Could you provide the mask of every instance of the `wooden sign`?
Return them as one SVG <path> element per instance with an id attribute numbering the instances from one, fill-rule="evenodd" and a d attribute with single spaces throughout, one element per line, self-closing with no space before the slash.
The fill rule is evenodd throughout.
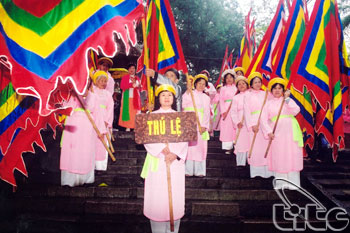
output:
<path id="1" fill-rule="evenodd" d="M 195 141 L 197 140 L 197 127 L 196 120 L 194 112 L 175 112 L 171 113 L 162 113 L 140 114 L 136 115 L 135 124 L 135 140 L 137 144 L 156 143 L 163 143 Z"/>

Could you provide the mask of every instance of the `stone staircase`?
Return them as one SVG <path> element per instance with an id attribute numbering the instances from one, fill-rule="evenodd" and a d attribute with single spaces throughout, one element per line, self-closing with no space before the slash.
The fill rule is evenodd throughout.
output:
<path id="1" fill-rule="evenodd" d="M 114 144 L 116 151 L 116 162 L 109 161 L 108 170 L 104 172 L 96 172 L 95 184 L 72 188 L 60 186 L 59 159 L 59 140 L 46 142 L 49 148 L 47 154 L 39 150 L 36 155 L 28 154 L 24 155 L 29 173 L 29 179 L 17 174 L 18 190 L 14 193 L 9 185 L 0 183 L 0 232 L 57 233 L 83 232 L 110 233 L 140 233 L 151 232 L 148 219 L 143 216 L 143 179 L 139 177 L 146 153 L 143 146 L 135 144 L 133 132 L 114 132 L 117 139 Z M 186 201 L 185 216 L 181 219 L 180 232 L 203 233 L 216 232 L 278 232 L 272 221 L 272 204 L 283 203 L 272 188 L 272 179 L 249 178 L 249 167 L 236 167 L 234 156 L 224 154 L 221 150 L 221 144 L 215 136 L 209 143 L 207 166 L 207 176 L 202 178 L 196 177 L 186 177 Z M 328 205 L 333 205 L 324 195 L 320 195 L 317 189 L 307 179 L 302 179 L 302 186 L 310 192 L 316 192 L 321 202 Z M 301 205 L 308 203 L 301 194 L 295 191 L 287 191 L 288 196 L 292 201 Z M 280 219 L 278 224 L 287 225 L 291 223 Z M 307 170 L 312 170 L 312 165 L 305 164 Z M 108 186 L 99 186 L 102 182 Z"/>

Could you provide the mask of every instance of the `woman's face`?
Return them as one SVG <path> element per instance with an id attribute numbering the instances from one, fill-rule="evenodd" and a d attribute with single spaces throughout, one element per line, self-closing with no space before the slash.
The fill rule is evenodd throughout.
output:
<path id="1" fill-rule="evenodd" d="M 98 78 L 96 82 L 96 86 L 101 89 L 105 89 L 107 85 L 107 78 L 105 76 L 101 76 L 103 77 Z"/>
<path id="2" fill-rule="evenodd" d="M 278 98 L 282 96 L 284 92 L 282 85 L 278 84 L 272 89 L 272 93 L 275 98 Z"/>
<path id="3" fill-rule="evenodd" d="M 167 109 L 171 108 L 172 105 L 174 100 L 173 95 L 170 91 L 164 91 L 159 94 L 159 101 L 162 108 Z"/>
<path id="4" fill-rule="evenodd" d="M 165 73 L 165 76 L 169 79 L 174 83 L 177 83 L 177 78 L 176 74 L 172 71 L 169 71 Z"/>
<path id="5" fill-rule="evenodd" d="M 130 66 L 128 70 L 129 74 L 131 75 L 135 75 L 136 69 L 136 67 L 134 66 Z"/>
<path id="6" fill-rule="evenodd" d="M 226 84 L 228 85 L 232 85 L 234 81 L 234 77 L 230 74 L 229 73 L 226 77 Z"/>
<path id="7" fill-rule="evenodd" d="M 244 76 L 244 75 L 242 71 L 238 71 L 236 72 L 237 76 Z"/>
<path id="8" fill-rule="evenodd" d="M 253 79 L 252 88 L 255 90 L 260 90 L 262 85 L 261 80 L 260 78 L 255 78 Z"/>
<path id="9" fill-rule="evenodd" d="M 246 82 L 242 80 L 240 82 L 239 80 L 237 87 L 240 93 L 241 92 L 245 92 L 247 90 L 248 86 Z"/>
<path id="10" fill-rule="evenodd" d="M 200 92 L 203 92 L 205 90 L 206 86 L 206 81 L 203 79 L 202 79 L 196 83 L 196 90 Z"/>
<path id="11" fill-rule="evenodd" d="M 107 72 L 109 68 L 109 64 L 106 62 L 101 62 L 103 63 L 99 64 L 98 69 L 103 71 Z"/>

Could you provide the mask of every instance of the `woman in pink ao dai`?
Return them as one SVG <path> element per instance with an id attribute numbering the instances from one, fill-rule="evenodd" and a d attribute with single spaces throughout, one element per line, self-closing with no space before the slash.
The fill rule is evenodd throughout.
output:
<path id="1" fill-rule="evenodd" d="M 209 130 L 210 110 L 210 98 L 203 92 L 208 83 L 207 76 L 200 74 L 195 76 L 194 83 L 195 90 L 193 92 L 195 102 L 198 114 L 198 116 L 201 128 L 197 127 L 198 137 L 197 141 L 193 141 L 189 142 L 189 146 L 186 164 L 186 175 L 189 176 L 201 176 L 201 177 L 206 175 L 206 162 L 208 145 L 209 135 L 208 128 Z M 184 95 L 183 93 L 183 100 L 182 104 L 184 111 L 194 111 L 194 107 L 192 99 L 190 93 L 191 84 L 188 84 L 188 89 Z"/>
<path id="2" fill-rule="evenodd" d="M 171 179 L 173 207 L 174 223 L 175 232 L 178 232 L 180 223 L 180 219 L 184 216 L 185 206 L 185 163 L 188 146 L 188 142 L 181 142 L 177 143 L 152 143 L 144 145 L 147 151 L 146 159 L 142 170 L 141 177 L 145 178 L 144 199 L 144 215 L 150 219 L 151 227 L 153 233 L 165 233 L 170 232 L 170 222 L 168 193 L 167 174 L 166 163 L 170 164 Z M 156 93 L 155 108 L 156 110 L 152 113 L 169 113 L 176 112 L 175 90 L 171 85 L 163 84 L 157 88 Z"/>
<path id="3" fill-rule="evenodd" d="M 258 121 L 261 110 L 264 105 L 264 101 L 266 97 L 267 93 L 261 90 L 262 82 L 262 75 L 258 72 L 254 72 L 248 76 L 248 82 L 251 87 L 245 98 L 244 111 L 246 125 L 248 129 L 249 134 L 250 148 L 252 143 L 255 131 L 256 133 L 256 137 L 254 145 L 252 150 L 251 157 L 248 156 L 248 162 L 250 165 L 250 174 L 251 178 L 258 176 L 265 178 L 273 177 L 273 173 L 267 168 L 268 162 L 265 156 L 265 148 L 267 148 L 268 142 L 267 138 L 265 138 L 261 129 L 261 125 Z"/>
<path id="4" fill-rule="evenodd" d="M 234 84 L 235 77 L 236 75 L 234 69 L 229 69 L 224 71 L 223 76 L 223 86 L 220 92 L 220 101 L 219 99 L 220 105 L 221 116 L 220 125 L 220 138 L 219 138 L 222 143 L 222 150 L 226 150 L 225 154 L 232 154 L 233 144 L 236 134 L 236 130 L 233 124 L 230 112 L 232 105 L 232 100 L 237 92 L 237 88 Z"/>
<path id="5" fill-rule="evenodd" d="M 263 111 L 261 121 L 263 131 L 265 135 L 272 139 L 272 144 L 268 156 L 268 164 L 269 170 L 275 172 L 275 178 L 277 179 L 274 183 L 274 188 L 277 189 L 283 188 L 296 189 L 300 186 L 300 172 L 303 168 L 303 139 L 301 130 L 299 124 L 294 116 L 298 114 L 300 110 L 299 106 L 290 97 L 289 99 L 290 92 L 285 90 L 286 84 L 283 78 L 275 78 L 269 81 L 269 90 L 271 90 L 273 97 L 267 103 Z M 286 98 L 278 121 L 278 124 L 274 133 L 272 131 L 276 121 L 277 117 L 283 98 Z"/>
<path id="6" fill-rule="evenodd" d="M 232 102 L 231 113 L 231 117 L 235 128 L 237 133 L 235 141 L 236 143 L 234 152 L 236 156 L 236 166 L 245 166 L 246 164 L 247 152 L 248 154 L 250 143 L 248 130 L 244 120 L 244 111 L 243 107 L 245 99 L 246 93 L 247 95 L 248 83 L 247 79 L 243 76 L 238 76 L 235 81 L 238 89 L 239 93 L 235 95 Z M 239 131 L 239 136 L 238 134 Z"/>

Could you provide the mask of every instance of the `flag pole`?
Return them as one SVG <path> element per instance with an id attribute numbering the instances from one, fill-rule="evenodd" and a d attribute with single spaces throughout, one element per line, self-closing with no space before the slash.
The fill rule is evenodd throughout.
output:
<path id="1" fill-rule="evenodd" d="M 199 129 L 200 134 L 202 134 L 202 129 L 199 119 L 198 115 L 198 111 L 196 105 L 194 97 L 192 90 L 192 88 L 189 89 L 190 93 L 193 104 L 194 109 L 195 111 L 196 119 Z M 186 73 L 187 85 L 189 82 L 189 80 L 188 73 Z"/>
<path id="2" fill-rule="evenodd" d="M 236 145 L 240 134 L 242 128 L 239 128 L 238 130 L 234 144 L 235 145 Z M 244 120 L 244 116 L 243 114 L 242 119 L 240 123 L 243 124 Z"/>
<path id="3" fill-rule="evenodd" d="M 268 93 L 268 89 L 266 89 L 266 91 L 264 101 L 261 108 L 259 115 L 258 121 L 257 123 L 257 127 L 259 128 L 261 116 L 263 109 L 267 99 Z M 254 132 L 254 134 L 251 146 L 249 151 L 248 158 L 251 158 L 252 152 L 255 142 L 257 134 L 257 132 Z"/>
<path id="4" fill-rule="evenodd" d="M 145 17 L 142 17 L 142 24 L 143 38 L 144 48 L 143 46 L 144 54 L 144 64 L 147 70 L 149 67 L 149 63 L 148 48 L 147 43 L 146 30 L 146 26 Z M 152 102 L 152 96 L 153 96 L 151 92 L 152 92 L 150 82 L 150 77 L 148 76 L 146 76 L 147 80 L 147 87 L 148 99 L 148 103 L 151 104 Z M 152 109 L 148 109 L 150 113 L 152 110 Z"/>

